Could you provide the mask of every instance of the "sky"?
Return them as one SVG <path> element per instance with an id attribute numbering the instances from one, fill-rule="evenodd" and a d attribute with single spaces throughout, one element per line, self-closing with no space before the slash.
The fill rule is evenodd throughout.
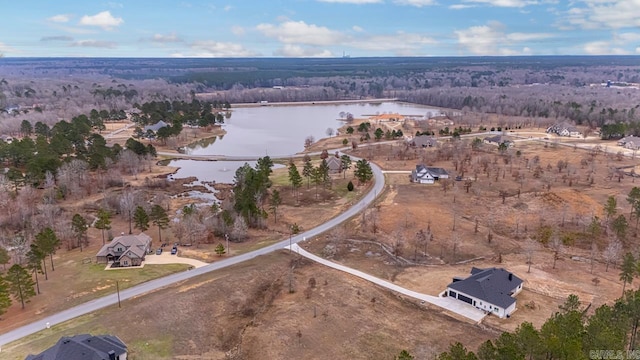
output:
<path id="1" fill-rule="evenodd" d="M 48 0 L 1 0 L 0 53 L 7 57 L 312 57 L 433 56 L 569 55 L 640 54 L 640 0 L 352 0 L 129 0 L 125 1 L 77 0 L 52 1 Z"/>

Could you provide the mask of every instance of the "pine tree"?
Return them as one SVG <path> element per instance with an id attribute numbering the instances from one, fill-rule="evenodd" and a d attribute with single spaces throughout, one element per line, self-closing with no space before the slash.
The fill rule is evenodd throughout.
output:
<path id="1" fill-rule="evenodd" d="M 11 301 L 9 285 L 6 280 L 2 277 L 0 275 L 0 315 L 4 314 L 6 311 L 11 305 L 12 301 Z"/>
<path id="2" fill-rule="evenodd" d="M 134 222 L 134 227 L 142 232 L 146 231 L 149 227 L 149 217 L 145 210 L 141 206 L 137 206 L 134 212 L 133 218 Z"/>
<path id="3" fill-rule="evenodd" d="M 215 251 L 217 255 L 221 256 L 226 253 L 226 250 L 224 246 L 220 243 L 216 246 Z"/>
<path id="4" fill-rule="evenodd" d="M 623 281 L 623 288 L 622 292 L 624 293 L 627 283 L 631 283 L 637 271 L 636 261 L 632 253 L 626 253 L 624 256 L 622 266 L 621 264 L 620 280 Z"/>
<path id="5" fill-rule="evenodd" d="M 313 170 L 314 168 L 312 164 L 310 159 L 305 160 L 305 161 L 302 173 L 304 177 L 306 177 L 308 181 L 308 185 L 307 188 L 311 187 L 310 186 L 310 181 L 313 174 Z"/>
<path id="6" fill-rule="evenodd" d="M 25 308 L 25 302 L 29 302 L 30 298 L 36 295 L 34 288 L 35 283 L 27 270 L 18 264 L 14 264 L 7 272 L 6 279 L 9 285 L 9 292 L 13 295 L 15 299 L 20 301 L 23 309 Z"/>
<path id="7" fill-rule="evenodd" d="M 151 210 L 150 217 L 154 225 L 158 226 L 159 236 L 159 240 L 161 244 L 162 242 L 161 231 L 165 229 L 169 226 L 169 218 L 165 210 L 162 206 L 158 205 L 154 205 Z"/>
<path id="8" fill-rule="evenodd" d="M 95 223 L 95 228 L 101 230 L 103 245 L 105 244 L 105 240 L 104 231 L 107 230 L 111 229 L 111 215 L 109 211 L 102 209 L 101 208 L 98 212 L 97 217 L 98 218 L 96 222 Z"/>
<path id="9" fill-rule="evenodd" d="M 274 222 L 277 223 L 277 210 L 280 205 L 282 202 L 282 200 L 280 196 L 279 191 L 274 189 L 272 193 L 271 197 L 269 201 L 270 208 L 274 216 Z"/>
<path id="10" fill-rule="evenodd" d="M 81 215 L 76 213 L 72 218 L 72 229 L 77 239 L 80 250 L 82 253 L 82 245 L 87 232 L 88 226 L 87 222 Z"/>

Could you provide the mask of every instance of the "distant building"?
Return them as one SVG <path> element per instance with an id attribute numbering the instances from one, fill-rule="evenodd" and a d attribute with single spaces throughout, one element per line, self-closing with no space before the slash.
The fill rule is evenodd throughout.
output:
<path id="1" fill-rule="evenodd" d="M 504 144 L 508 147 L 509 147 L 513 146 L 513 142 L 505 138 L 504 136 L 500 135 L 494 135 L 496 136 L 485 137 L 483 141 L 488 144 L 492 144 L 499 145 Z"/>
<path id="2" fill-rule="evenodd" d="M 169 126 L 167 123 L 161 120 L 155 124 L 149 125 L 144 127 L 143 131 L 146 133 L 149 130 L 156 132 L 161 128 Z"/>
<path id="3" fill-rule="evenodd" d="M 14 138 L 8 135 L 0 135 L 0 141 L 6 142 L 7 144 L 11 144 L 14 140 Z"/>
<path id="4" fill-rule="evenodd" d="M 127 346 L 117 336 L 109 335 L 103 335 L 93 336 L 89 334 L 83 334 L 70 337 L 62 337 L 55 345 L 48 349 L 37 355 L 28 355 L 25 360 L 127 360 Z"/>
<path id="5" fill-rule="evenodd" d="M 618 141 L 618 145 L 622 146 L 628 149 L 635 150 L 636 150 L 640 149 L 640 137 L 632 136 L 626 136 Z"/>
<path id="6" fill-rule="evenodd" d="M 552 133 L 556 134 L 560 136 L 573 137 L 577 137 L 581 136 L 581 133 L 575 126 L 565 122 L 561 122 L 563 123 L 558 123 L 551 126 L 545 131 L 548 133 Z"/>
<path id="7" fill-rule="evenodd" d="M 331 156 L 326 159 L 327 165 L 331 173 L 340 173 L 342 170 L 342 163 L 341 159 L 334 156 Z"/>
<path id="8" fill-rule="evenodd" d="M 440 179 L 445 179 L 449 177 L 448 173 L 445 169 L 441 168 L 431 167 L 427 167 L 423 165 L 416 165 L 416 169 L 412 171 L 411 177 L 411 181 L 416 183 L 427 184 L 432 184 L 436 181 Z"/>
<path id="9" fill-rule="evenodd" d="M 438 143 L 437 139 L 432 136 L 424 135 L 419 135 L 407 141 L 409 144 L 411 146 L 423 148 L 428 147 L 434 147 L 438 145 Z"/>
<path id="10" fill-rule="evenodd" d="M 456 277 L 447 287 L 446 295 L 469 304 L 479 309 L 487 311 L 501 318 L 509 317 L 516 309 L 516 300 L 513 296 L 517 295 L 522 290 L 523 280 L 502 268 L 490 268 L 484 269 L 473 267 L 471 270 L 471 276 L 463 279 Z"/>

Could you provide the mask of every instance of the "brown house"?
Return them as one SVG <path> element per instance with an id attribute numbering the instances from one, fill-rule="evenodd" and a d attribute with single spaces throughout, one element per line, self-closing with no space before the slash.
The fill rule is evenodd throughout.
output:
<path id="1" fill-rule="evenodd" d="M 150 249 L 151 239 L 148 235 L 141 233 L 137 235 L 125 235 L 114 238 L 110 243 L 104 245 L 97 254 L 96 257 L 98 263 L 108 263 L 113 262 L 115 266 L 140 266 L 144 260 L 147 253 Z"/>

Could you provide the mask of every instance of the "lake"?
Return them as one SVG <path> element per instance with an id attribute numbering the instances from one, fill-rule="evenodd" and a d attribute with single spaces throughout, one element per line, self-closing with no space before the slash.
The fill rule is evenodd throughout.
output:
<path id="1" fill-rule="evenodd" d="M 441 111 L 421 105 L 392 102 L 384 103 L 363 103 L 283 106 L 264 106 L 233 109 L 231 118 L 225 120 L 226 135 L 206 142 L 193 144 L 185 149 L 187 153 L 197 155 L 261 156 L 268 155 L 272 157 L 284 157 L 304 150 L 304 141 L 309 135 L 318 140 L 327 136 L 326 132 L 328 128 L 337 129 L 345 123 L 338 118 L 341 112 L 352 113 L 356 119 L 383 113 L 399 113 L 403 115 L 424 116 L 428 113 L 437 114 Z"/>

